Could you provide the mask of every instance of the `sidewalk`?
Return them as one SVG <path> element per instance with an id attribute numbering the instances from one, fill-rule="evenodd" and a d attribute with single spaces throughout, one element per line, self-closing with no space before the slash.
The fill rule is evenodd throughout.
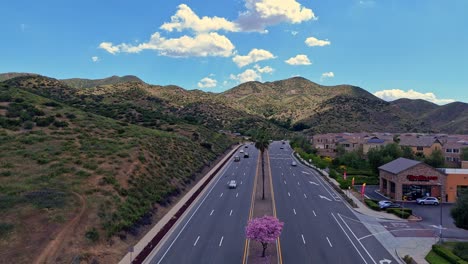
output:
<path id="1" fill-rule="evenodd" d="M 393 223 L 398 221 L 404 223 L 409 222 L 389 213 L 375 211 L 369 208 L 357 197 L 345 190 L 346 195 L 353 200 L 358 207 L 354 208 L 345 203 L 355 214 L 358 218 L 381 244 L 401 263 L 404 263 L 402 259 L 405 255 L 410 255 L 417 264 L 427 264 L 425 257 L 431 249 L 433 244 L 437 243 L 438 237 L 395 237 L 380 223 L 385 222 Z M 339 186 L 339 183 L 334 179 L 329 177 L 327 172 L 316 167 L 304 160 L 298 157 L 304 164 L 322 173 L 332 183 Z"/>
<path id="2" fill-rule="evenodd" d="M 157 222 L 154 226 L 137 244 L 132 247 L 133 251 L 126 254 L 118 264 L 130 264 L 135 258 L 151 241 L 160 231 L 176 214 L 186 203 L 199 188 L 203 185 L 209 180 L 211 175 L 219 169 L 229 159 L 230 159 L 234 152 L 238 149 L 240 145 L 234 145 L 231 151 L 228 152 L 223 159 L 222 159 L 191 189 L 172 207 L 166 215 Z M 179 223 L 197 202 L 199 198 L 203 196 L 204 192 L 209 189 L 209 184 L 212 184 L 212 180 L 206 187 L 191 204 L 184 213 L 174 225 L 171 229 L 175 228 Z M 164 242 L 167 238 L 166 234 L 143 263 L 146 263 L 147 259 L 151 259 L 150 258 Z"/>

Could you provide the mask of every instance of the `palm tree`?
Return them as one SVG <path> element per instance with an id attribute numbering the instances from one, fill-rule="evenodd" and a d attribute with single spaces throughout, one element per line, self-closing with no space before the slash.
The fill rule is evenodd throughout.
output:
<path id="1" fill-rule="evenodd" d="M 265 186 L 264 167 L 264 153 L 266 149 L 267 151 L 270 142 L 269 141 L 265 131 L 263 130 L 264 131 L 260 131 L 254 139 L 255 143 L 255 147 L 260 150 L 260 152 L 262 160 L 261 164 L 262 166 L 262 180 L 263 184 L 262 195 L 262 200 L 266 199 L 265 198 Z"/>

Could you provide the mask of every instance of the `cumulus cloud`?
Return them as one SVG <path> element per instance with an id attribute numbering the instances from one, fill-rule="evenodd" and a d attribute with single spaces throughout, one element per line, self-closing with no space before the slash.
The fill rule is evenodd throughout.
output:
<path id="1" fill-rule="evenodd" d="M 214 79 L 207 77 L 206 77 L 202 79 L 197 84 L 199 88 L 211 88 L 216 87 L 217 83 L 218 82 Z"/>
<path id="2" fill-rule="evenodd" d="M 314 46 L 326 46 L 331 44 L 331 42 L 327 40 L 320 40 L 314 37 L 310 37 L 305 40 L 306 45 L 311 47 Z"/>
<path id="3" fill-rule="evenodd" d="M 295 24 L 317 18 L 312 10 L 303 6 L 295 0 L 245 0 L 246 11 L 241 12 L 236 22 L 242 31 L 252 31 L 265 32 L 266 27 L 285 22 Z"/>
<path id="4" fill-rule="evenodd" d="M 334 77 L 334 73 L 332 72 L 326 72 L 321 75 L 321 80 L 328 78 L 332 78 Z"/>
<path id="5" fill-rule="evenodd" d="M 112 54 L 114 54 L 120 52 L 118 47 L 114 46 L 113 45 L 111 42 L 102 42 L 99 46 L 99 48 L 103 49 Z"/>
<path id="6" fill-rule="evenodd" d="M 374 95 L 382 99 L 387 101 L 391 101 L 402 98 L 415 99 L 421 99 L 438 104 L 445 104 L 450 103 L 456 101 L 452 99 L 441 99 L 437 98 L 435 94 L 430 92 L 428 93 L 421 93 L 411 89 L 407 91 L 406 91 L 399 89 L 391 89 L 389 90 L 384 90 L 375 92 Z"/>
<path id="7" fill-rule="evenodd" d="M 239 74 L 236 75 L 232 74 L 230 75 L 230 79 L 237 81 L 238 83 L 242 83 L 252 81 L 260 81 L 262 80 L 261 75 L 254 70 L 252 69 L 248 69 L 243 72 Z"/>
<path id="8" fill-rule="evenodd" d="M 122 44 L 114 45 L 109 42 L 103 42 L 98 46 L 112 54 L 115 54 L 120 52 L 131 53 L 138 53 L 144 50 L 153 50 L 158 51 L 159 55 L 173 57 L 205 57 L 210 56 L 227 57 L 231 56 L 235 47 L 228 38 L 215 32 L 198 34 L 194 37 L 186 36 L 186 35 L 179 38 L 174 38 L 168 39 L 161 36 L 159 32 L 153 34 L 148 42 L 142 43 L 135 45 L 123 43 Z"/>
<path id="9" fill-rule="evenodd" d="M 99 61 L 99 57 L 95 56 L 91 57 L 91 60 L 94 62 L 98 62 Z"/>
<path id="10" fill-rule="evenodd" d="M 189 29 L 198 32 L 206 32 L 217 31 L 221 30 L 230 31 L 234 32 L 239 30 L 236 24 L 225 19 L 220 17 L 209 17 L 205 16 L 201 18 L 188 6 L 186 4 L 182 4 L 178 6 L 178 10 L 175 15 L 171 17 L 171 22 L 164 23 L 160 28 L 167 31 L 171 32 L 174 30 L 181 31 L 185 29 Z"/>
<path id="11" fill-rule="evenodd" d="M 275 70 L 269 66 L 261 67 L 260 67 L 257 63 L 254 67 L 255 70 L 260 73 L 271 73 Z"/>
<path id="12" fill-rule="evenodd" d="M 234 63 L 236 63 L 238 67 L 243 67 L 249 64 L 260 61 L 265 60 L 276 58 L 272 53 L 266 50 L 262 49 L 253 49 L 245 56 L 236 55 L 233 59 L 232 59 Z"/>
<path id="13" fill-rule="evenodd" d="M 285 61 L 287 64 L 292 65 L 311 65 L 312 63 L 307 56 L 308 55 L 300 54 L 298 56 L 292 57 Z"/>

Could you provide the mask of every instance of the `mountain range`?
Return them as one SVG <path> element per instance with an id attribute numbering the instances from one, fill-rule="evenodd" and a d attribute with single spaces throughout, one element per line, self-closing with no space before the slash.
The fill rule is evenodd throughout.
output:
<path id="1" fill-rule="evenodd" d="M 221 93 L 204 92 L 200 90 L 188 90 L 172 85 L 167 86 L 151 85 L 134 76 L 112 77 L 94 80 L 76 78 L 60 80 L 28 74 L 18 79 L 19 74 L 0 74 L 0 79 L 17 86 L 27 88 L 34 92 L 61 100 L 72 101 L 76 104 L 94 104 L 98 101 L 110 108 L 114 105 L 132 105 L 140 115 L 142 111 L 158 112 L 166 118 L 179 118 L 188 122 L 200 124 L 215 129 L 230 130 L 252 135 L 252 125 L 266 127 L 275 135 L 283 135 L 291 131 L 300 131 L 307 135 L 331 132 L 390 132 L 399 133 L 410 132 L 464 134 L 468 133 L 468 103 L 456 102 L 440 106 L 423 100 L 400 99 L 388 103 L 359 87 L 349 85 L 323 86 L 300 77 L 272 82 L 247 82 Z M 43 87 L 38 90 L 32 86 L 33 80 L 38 82 L 37 87 Z M 69 98 L 58 98 L 68 93 Z M 80 102 L 77 98 L 87 98 Z M 37 81 L 42 78 L 50 81 Z"/>

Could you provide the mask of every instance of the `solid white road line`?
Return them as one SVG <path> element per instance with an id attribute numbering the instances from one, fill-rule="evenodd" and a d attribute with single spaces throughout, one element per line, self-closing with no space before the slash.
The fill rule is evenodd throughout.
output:
<path id="1" fill-rule="evenodd" d="M 346 232 L 342 225 L 339 222 L 333 213 L 331 213 L 331 214 L 338 225 L 339 225 L 343 232 L 351 243 L 360 256 L 364 262 L 366 264 L 367 264 L 367 262 L 363 256 L 354 243 Z M 375 264 L 375 261 L 374 262 Z"/>
<path id="2" fill-rule="evenodd" d="M 306 194 L 304 194 L 304 197 L 307 198 Z"/>
<path id="3" fill-rule="evenodd" d="M 221 247 L 223 240 L 224 237 L 222 235 L 220 242 L 219 243 L 219 247 Z"/>
<path id="4" fill-rule="evenodd" d="M 220 196 L 221 198 L 223 195 L 223 193 L 221 193 Z"/>
<path id="5" fill-rule="evenodd" d="M 327 240 L 331 248 L 332 247 L 333 247 L 328 237 L 326 237 Z"/>
<path id="6" fill-rule="evenodd" d="M 232 214 L 233 210 L 230 211 L 230 217 Z"/>
<path id="7" fill-rule="evenodd" d="M 290 196 L 290 193 L 288 191 L 288 196 Z"/>
<path id="8" fill-rule="evenodd" d="M 304 244 L 306 244 L 303 234 L 301 234 L 302 240 Z"/>
<path id="9" fill-rule="evenodd" d="M 302 171 L 302 173 L 310 175 L 311 174 L 305 171 Z"/>
<path id="10" fill-rule="evenodd" d="M 238 197 L 238 193 L 236 193 L 236 199 Z"/>
<path id="11" fill-rule="evenodd" d="M 309 181 L 310 184 L 319 185 L 318 183 L 311 181 Z"/>
<path id="12" fill-rule="evenodd" d="M 224 169 L 223 173 L 219 176 L 215 183 L 211 186 L 211 188 L 198 205 L 195 210 L 191 215 L 189 218 L 182 227 L 181 229 L 176 236 L 172 241 L 168 248 L 166 250 L 157 263 L 158 264 L 162 262 L 164 258 L 167 254 L 173 245 L 177 240 L 180 235 L 184 230 L 190 221 L 197 212 L 206 199 L 211 193 L 214 188 L 218 183 L 222 177 L 226 172 L 228 168 L 232 164 L 231 162 L 229 166 L 225 168 Z"/>
<path id="13" fill-rule="evenodd" d="M 210 214 L 210 216 L 214 213 L 214 209 L 213 209 Z"/>
<path id="14" fill-rule="evenodd" d="M 293 207 L 293 211 L 296 216 L 296 211 Z"/>
<path id="15" fill-rule="evenodd" d="M 370 258 L 375 264 L 376 262 L 369 252 L 368 251 L 357 237 L 355 234 L 348 225 L 343 219 L 339 213 L 336 215 L 338 215 L 348 229 L 358 242 Z"/>
<path id="16" fill-rule="evenodd" d="M 316 216 L 317 216 L 314 210 L 312 211 L 315 217 Z"/>
<path id="17" fill-rule="evenodd" d="M 200 237 L 199 235 L 193 245 L 193 246 L 197 246 L 196 245 Z"/>

